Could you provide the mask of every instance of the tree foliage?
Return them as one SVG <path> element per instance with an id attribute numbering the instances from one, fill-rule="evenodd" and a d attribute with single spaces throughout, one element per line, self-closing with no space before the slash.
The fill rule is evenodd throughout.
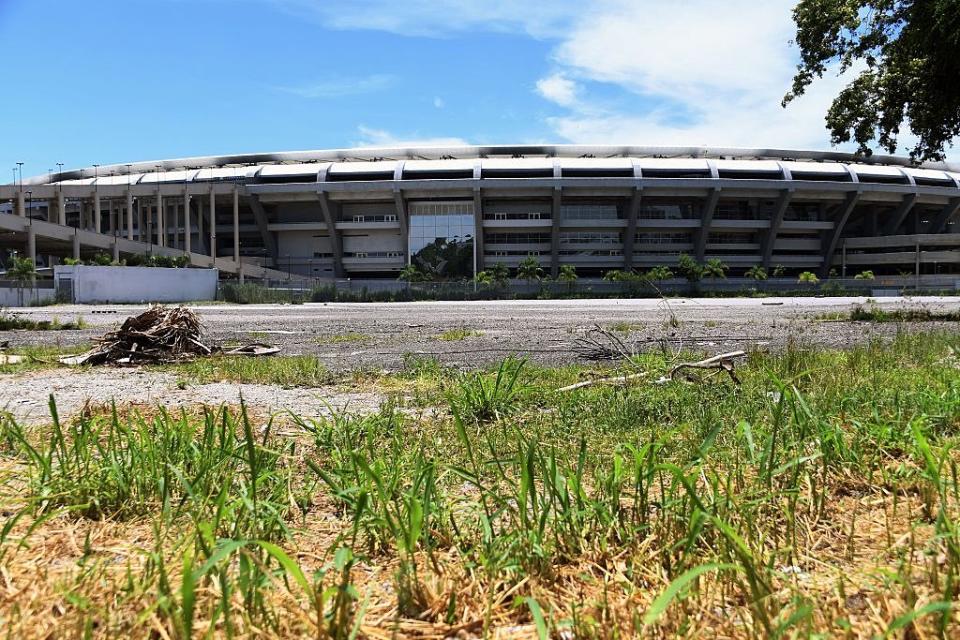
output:
<path id="1" fill-rule="evenodd" d="M 790 91 L 783 100 L 784 106 L 804 93 L 813 82 L 835 67 L 840 73 L 853 69 L 857 76 L 834 98 L 825 120 L 834 144 L 856 141 L 860 153 L 870 156 L 872 144 L 890 153 L 896 153 L 901 127 L 907 126 L 917 139 L 909 154 L 914 161 L 943 160 L 945 148 L 960 130 L 960 0 L 800 0 L 792 13 L 797 29 L 796 41 L 801 53 L 801 60 Z"/>

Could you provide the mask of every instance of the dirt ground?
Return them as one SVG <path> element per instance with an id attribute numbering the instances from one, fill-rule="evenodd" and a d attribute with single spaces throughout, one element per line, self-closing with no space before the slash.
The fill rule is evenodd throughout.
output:
<path id="1" fill-rule="evenodd" d="M 827 347 L 845 347 L 905 330 L 957 329 L 957 323 L 859 323 L 822 320 L 825 314 L 847 311 L 854 305 L 869 303 L 863 298 L 719 299 L 518 301 L 268 305 L 196 305 L 213 343 L 236 344 L 257 341 L 279 345 L 284 355 L 313 354 L 332 371 L 348 371 L 360 368 L 399 370 L 409 358 L 434 357 L 446 364 L 465 368 L 481 366 L 515 352 L 542 364 L 574 363 L 580 359 L 573 347 L 576 338 L 598 324 L 645 348 L 658 349 L 662 343 L 707 353 L 754 348 L 780 349 L 790 340 Z M 64 416 L 80 410 L 87 401 L 162 404 L 168 407 L 239 402 L 241 392 L 248 405 L 272 414 L 294 406 L 304 417 L 320 416 L 331 407 L 373 411 L 384 398 L 374 393 L 354 393 L 338 388 L 290 388 L 225 382 L 184 386 L 174 374 L 140 369 L 100 369 L 66 374 L 60 369 L 0 375 L 0 407 L 29 422 L 42 420 L 48 415 L 47 398 L 53 392 Z M 64 305 L 15 311 L 34 320 L 83 318 L 85 330 L 0 332 L 0 342 L 7 340 L 12 347 L 32 344 L 83 345 L 146 307 L 133 305 L 95 306 Z M 868 302 L 885 308 L 922 308 L 937 312 L 960 310 L 960 297 L 921 297 L 913 298 L 883 298 Z M 443 335 L 452 330 L 468 330 L 459 335 Z"/>
<path id="2" fill-rule="evenodd" d="M 789 339 L 826 347 L 848 346 L 904 329 L 896 323 L 824 322 L 815 318 L 824 314 L 849 310 L 853 305 L 866 303 L 865 297 L 810 298 L 641 299 L 602 300 L 382 303 L 321 303 L 297 305 L 234 305 L 216 304 L 196 306 L 213 342 L 244 343 L 254 340 L 281 346 L 285 355 L 314 354 L 332 370 L 343 371 L 366 367 L 400 369 L 408 356 L 432 356 L 450 365 L 472 367 L 518 352 L 541 364 L 561 364 L 578 361 L 572 344 L 577 335 L 596 325 L 628 331 L 629 339 L 657 349 L 662 338 L 691 349 L 707 351 L 752 347 L 781 348 Z M 133 305 L 96 306 L 67 305 L 16 310 L 24 316 L 38 320 L 58 318 L 63 322 L 81 317 L 88 328 L 74 331 L 0 332 L 0 340 L 10 340 L 12 346 L 27 344 L 81 344 L 100 335 L 146 307 Z M 879 298 L 869 303 L 886 308 L 924 308 L 935 312 L 960 310 L 960 297 L 917 297 L 913 298 Z M 453 340 L 440 339 L 444 332 L 464 328 L 480 334 Z M 925 323 L 922 329 L 955 328 L 955 323 Z"/>

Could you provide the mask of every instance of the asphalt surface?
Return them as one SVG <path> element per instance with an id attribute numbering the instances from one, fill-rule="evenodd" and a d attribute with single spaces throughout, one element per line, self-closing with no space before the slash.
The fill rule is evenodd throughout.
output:
<path id="1" fill-rule="evenodd" d="M 863 323 L 824 321 L 823 314 L 846 311 L 858 304 L 877 304 L 884 308 L 923 308 L 935 311 L 960 311 L 960 297 L 926 297 L 904 298 L 757 298 L 549 300 L 387 303 L 321 303 L 297 305 L 198 305 L 193 307 L 202 317 L 210 341 L 224 345 L 259 341 L 281 346 L 284 354 L 314 354 L 334 371 L 367 368 L 400 369 L 409 358 L 435 357 L 445 363 L 462 367 L 479 366 L 516 353 L 546 365 L 580 361 L 574 346 L 576 338 L 597 325 L 617 331 L 625 340 L 642 348 L 660 348 L 663 342 L 708 354 L 739 348 L 781 349 L 789 339 L 810 345 L 845 347 L 881 337 L 889 337 L 901 330 L 958 330 L 957 323 L 943 322 L 905 323 Z M 0 341 L 9 340 L 12 346 L 27 344 L 81 345 L 99 336 L 145 308 L 141 305 L 59 306 L 11 310 L 37 320 L 82 318 L 88 328 L 69 331 L 0 331 Z M 443 333 L 463 328 L 480 334 L 454 340 L 441 340 Z"/>

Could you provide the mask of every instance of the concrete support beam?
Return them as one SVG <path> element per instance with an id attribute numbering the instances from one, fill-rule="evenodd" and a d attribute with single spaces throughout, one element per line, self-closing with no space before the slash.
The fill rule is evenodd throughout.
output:
<path id="1" fill-rule="evenodd" d="M 134 240 L 133 209 L 133 196 L 132 192 L 128 187 L 126 195 L 126 216 L 127 238 L 129 240 Z"/>
<path id="2" fill-rule="evenodd" d="M 210 246 L 211 266 L 215 266 L 218 251 L 217 248 L 217 238 L 216 231 L 217 227 L 216 210 L 216 196 L 214 188 L 212 186 L 209 196 L 210 220 Z"/>
<path id="3" fill-rule="evenodd" d="M 166 239 L 167 231 L 163 197 L 159 187 L 157 190 L 156 200 L 157 218 L 156 222 L 158 239 L 157 244 L 164 248 L 167 244 Z"/>
<path id="4" fill-rule="evenodd" d="M 408 246 L 409 232 L 409 214 L 406 202 L 401 192 L 398 188 L 394 188 L 394 198 L 396 213 L 399 224 L 401 237 L 405 246 Z"/>
<path id="5" fill-rule="evenodd" d="M 101 225 L 101 201 L 99 191 L 95 191 L 94 195 L 93 216 L 93 230 L 98 233 L 100 233 L 102 228 Z"/>
<path id="6" fill-rule="evenodd" d="M 714 215 L 720 194 L 720 188 L 714 188 L 709 193 L 705 201 L 701 217 L 701 225 L 699 231 L 696 236 L 695 247 L 695 257 L 697 261 L 704 261 L 705 249 L 712 224 Z"/>
<path id="7" fill-rule="evenodd" d="M 260 201 L 259 196 L 253 195 L 248 198 L 248 200 L 257 226 L 265 248 L 272 259 L 274 268 L 278 265 L 278 248 L 276 235 L 268 229 L 268 216 L 265 209 Z"/>
<path id="8" fill-rule="evenodd" d="M 475 188 L 473 194 L 473 202 L 475 229 L 474 245 L 475 249 L 475 272 L 478 273 L 485 268 L 484 247 L 483 208 L 481 193 L 480 188 Z"/>
<path id="9" fill-rule="evenodd" d="M 27 215 L 26 211 L 25 196 L 24 192 L 21 190 L 17 192 L 16 199 L 16 207 L 17 213 L 20 217 L 24 217 Z"/>
<path id="10" fill-rule="evenodd" d="M 33 226 L 29 224 L 27 231 L 27 255 L 35 266 L 37 259 L 36 244 L 36 235 Z"/>
<path id="11" fill-rule="evenodd" d="M 72 256 L 74 260 L 79 260 L 81 256 L 81 245 L 80 240 L 79 231 L 75 229 L 72 235 Z"/>
<path id="12" fill-rule="evenodd" d="M 197 223 L 197 240 L 199 247 L 199 252 L 202 253 L 209 253 L 204 250 L 205 244 L 205 240 L 203 220 L 204 216 L 204 207 L 202 198 L 198 198 L 195 203 Z"/>
<path id="13" fill-rule="evenodd" d="M 904 195 L 899 205 L 890 218 L 883 230 L 883 235 L 889 235 L 895 233 L 902 224 L 912 210 L 917 199 L 917 193 L 909 193 Z"/>
<path id="14" fill-rule="evenodd" d="M 323 191 L 318 191 L 317 195 L 330 238 L 334 262 L 334 273 L 336 277 L 344 277 L 342 239 L 340 232 L 336 229 L 335 220 L 329 200 L 328 195 Z"/>
<path id="15" fill-rule="evenodd" d="M 191 214 L 190 210 L 191 200 L 190 194 L 185 189 L 184 196 L 184 239 L 183 248 L 186 253 L 191 253 L 191 237 L 192 233 L 191 222 Z"/>
<path id="16" fill-rule="evenodd" d="M 820 271 L 820 277 L 824 278 L 827 277 L 832 266 L 832 261 L 839 243 L 844 228 L 860 197 L 860 191 L 852 191 L 847 193 L 844 201 L 839 210 L 834 222 L 834 230 L 828 231 L 824 239 L 823 250 L 823 261 Z"/>
<path id="17" fill-rule="evenodd" d="M 552 278 L 556 278 L 559 273 L 560 222 L 562 197 L 562 191 L 561 187 L 554 187 L 552 194 L 551 209 L 551 255 L 550 272 Z"/>
<path id="18" fill-rule="evenodd" d="M 120 259 L 120 255 L 119 246 L 118 240 L 116 236 L 114 236 L 112 244 L 112 261 L 115 263 L 119 263 Z"/>
<path id="19" fill-rule="evenodd" d="M 232 195 L 232 215 L 233 254 L 233 258 L 235 262 L 239 262 L 240 258 L 240 246 L 239 223 L 239 188 L 234 188 Z"/>
<path id="20" fill-rule="evenodd" d="M 61 225 L 66 225 L 66 208 L 65 206 L 66 202 L 65 197 L 62 190 L 59 190 L 57 197 L 57 223 Z"/>
<path id="21" fill-rule="evenodd" d="M 931 221 L 925 233 L 934 234 L 942 232 L 950 221 L 954 218 L 960 208 L 960 198 L 951 198 L 934 220 Z"/>
<path id="22" fill-rule="evenodd" d="M 144 213 L 142 203 L 142 198 L 137 198 L 136 204 L 137 216 L 137 239 L 143 243 L 146 239 L 145 230 Z"/>
<path id="23" fill-rule="evenodd" d="M 771 216 L 770 227 L 762 246 L 762 264 L 763 268 L 769 270 L 771 263 L 774 246 L 786 212 L 792 199 L 793 193 L 793 189 L 787 189 L 782 191 L 775 204 L 774 210 Z"/>
<path id="24" fill-rule="evenodd" d="M 623 241 L 624 270 L 632 270 L 634 261 L 633 258 L 636 232 L 637 222 L 642 204 L 642 189 L 636 188 L 631 196 L 629 206 L 626 231 Z"/>

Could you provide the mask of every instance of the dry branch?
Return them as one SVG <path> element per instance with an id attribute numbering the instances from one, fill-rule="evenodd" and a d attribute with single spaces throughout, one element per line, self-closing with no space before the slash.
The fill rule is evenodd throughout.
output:
<path id="1" fill-rule="evenodd" d="M 673 380 L 678 373 L 687 369 L 710 369 L 718 371 L 724 371 L 729 374 L 731 378 L 736 384 L 741 384 L 735 373 L 734 366 L 734 359 L 747 356 L 745 351 L 740 350 L 717 355 L 700 361 L 689 363 L 680 363 L 673 367 L 668 375 Z"/>
<path id="2" fill-rule="evenodd" d="M 589 380 L 576 383 L 557 389 L 558 392 L 565 392 L 574 390 L 599 384 L 612 383 L 620 383 L 635 379 L 641 378 L 647 376 L 649 372 L 640 372 L 640 373 Z"/>

